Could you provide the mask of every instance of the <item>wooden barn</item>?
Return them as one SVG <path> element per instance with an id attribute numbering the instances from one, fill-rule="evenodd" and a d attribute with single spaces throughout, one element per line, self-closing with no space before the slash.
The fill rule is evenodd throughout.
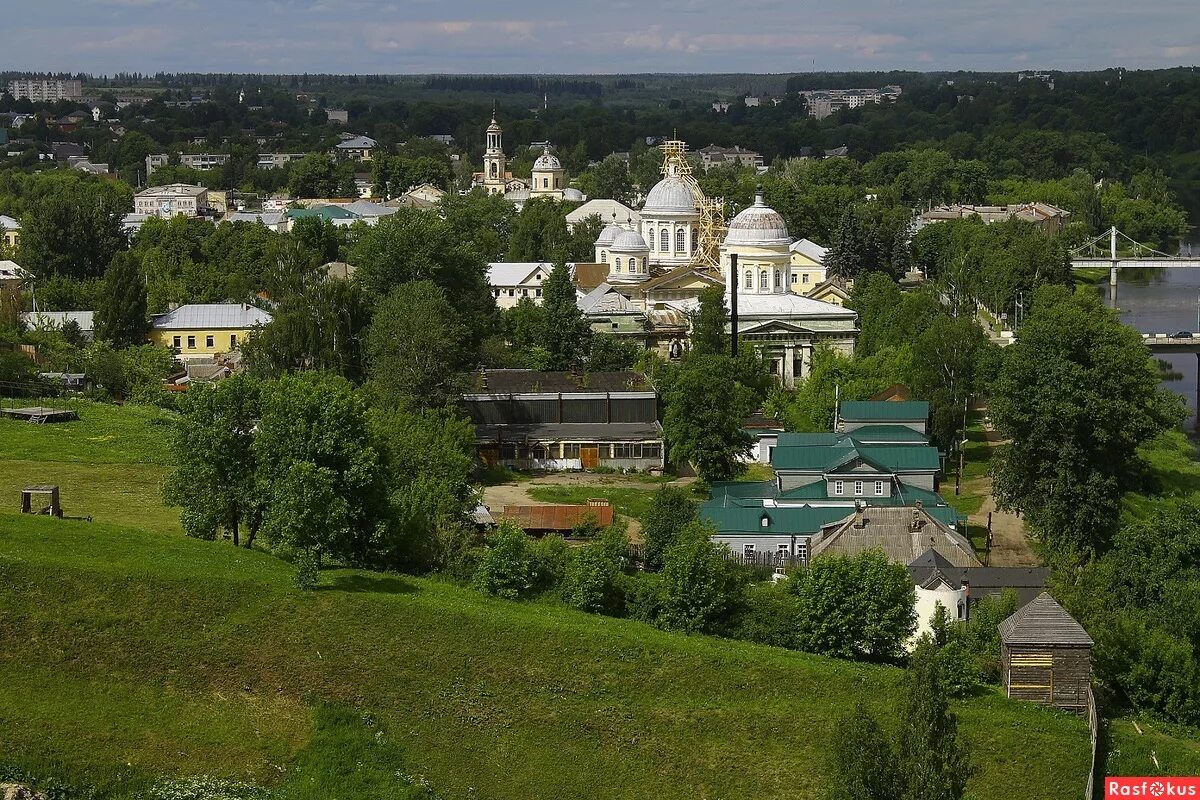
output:
<path id="1" fill-rule="evenodd" d="M 1002 644 L 1002 663 L 1004 684 L 1008 697 L 1045 704 L 1084 713 L 1088 706 L 1088 694 L 1091 678 L 1091 653 L 1094 642 L 1081 625 L 1047 593 L 1043 592 L 999 625 Z"/>

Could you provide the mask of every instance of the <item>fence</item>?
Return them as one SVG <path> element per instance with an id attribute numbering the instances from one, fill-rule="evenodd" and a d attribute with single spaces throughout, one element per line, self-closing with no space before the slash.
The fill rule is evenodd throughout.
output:
<path id="1" fill-rule="evenodd" d="M 1103 787 L 1103 760 L 1102 733 L 1095 696 L 1091 686 L 1089 686 L 1087 692 L 1087 712 L 1090 731 L 1091 757 L 1091 764 L 1085 788 L 1085 800 L 1094 800 L 1096 797 L 1097 779 Z"/>
<path id="2" fill-rule="evenodd" d="M 781 569 L 785 570 L 803 566 L 808 562 L 804 555 L 792 555 L 779 552 L 770 552 L 766 551 L 747 553 L 740 553 L 723 546 L 721 552 L 724 560 L 738 564 L 752 570 L 761 578 L 766 578 Z M 641 565 L 643 558 L 643 546 L 636 543 L 630 543 L 628 554 L 633 562 Z"/>

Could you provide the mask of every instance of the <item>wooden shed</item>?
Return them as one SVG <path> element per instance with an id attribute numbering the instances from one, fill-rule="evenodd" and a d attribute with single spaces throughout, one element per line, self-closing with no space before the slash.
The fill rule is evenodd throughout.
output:
<path id="1" fill-rule="evenodd" d="M 1050 705 L 1083 713 L 1088 708 L 1088 693 L 1091 677 L 1091 653 L 1094 642 L 1081 625 L 1047 593 L 1043 592 L 999 625 L 1002 644 L 1003 681 L 1008 697 Z"/>

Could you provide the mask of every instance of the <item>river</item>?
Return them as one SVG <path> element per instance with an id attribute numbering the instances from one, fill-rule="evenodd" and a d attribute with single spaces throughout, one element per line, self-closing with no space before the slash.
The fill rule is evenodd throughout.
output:
<path id="1" fill-rule="evenodd" d="M 1140 331 L 1150 333 L 1200 332 L 1200 268 L 1174 268 L 1159 270 L 1124 270 L 1119 273 L 1115 305 L 1123 321 Z M 1190 416 L 1184 424 L 1186 432 L 1194 438 L 1200 435 L 1197 424 L 1198 357 L 1195 353 L 1155 354 L 1157 358 L 1171 366 L 1165 371 L 1163 385 L 1184 397 Z M 1200 253 L 1200 226 L 1192 226 L 1180 248 L 1181 252 Z M 1189 217 L 1193 220 L 1200 219 L 1200 193 L 1189 197 Z M 1099 286 L 1106 304 L 1112 305 L 1111 289 L 1106 276 Z"/>

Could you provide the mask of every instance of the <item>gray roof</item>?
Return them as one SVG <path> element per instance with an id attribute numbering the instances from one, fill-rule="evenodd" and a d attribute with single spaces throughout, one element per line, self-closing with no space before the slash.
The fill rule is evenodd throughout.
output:
<path id="1" fill-rule="evenodd" d="M 157 316 L 152 323 L 153 328 L 159 330 L 182 329 L 244 329 L 256 326 L 269 324 L 272 319 L 271 315 L 255 307 L 244 304 L 227 303 L 223 304 L 193 304 L 181 306 L 174 310 Z"/>
<path id="2" fill-rule="evenodd" d="M 575 373 L 518 369 L 488 369 L 471 373 L 471 389 L 466 396 L 476 393 L 487 395 L 522 394 L 593 394 L 611 392 L 644 392 L 651 390 L 645 375 L 632 371 L 611 371 L 580 374 Z"/>
<path id="3" fill-rule="evenodd" d="M 892 563 L 908 564 L 931 548 L 948 563 L 957 567 L 980 567 L 969 540 L 940 521 L 925 508 L 904 506 L 894 507 L 870 506 L 863 510 L 863 527 L 856 528 L 854 518 L 849 519 L 837 529 L 824 535 L 812 550 L 812 557 L 828 554 L 852 556 L 868 550 L 881 550 Z"/>
<path id="4" fill-rule="evenodd" d="M 369 137 L 365 136 L 357 136 L 353 138 L 339 143 L 336 147 L 339 149 L 368 149 L 377 147 L 378 143 Z"/>
<path id="5" fill-rule="evenodd" d="M 26 325 L 36 328 L 61 328 L 67 321 L 75 321 L 82 332 L 91 332 L 94 328 L 94 311 L 39 311 L 37 312 L 23 312 L 21 316 L 22 320 Z"/>
<path id="6" fill-rule="evenodd" d="M 915 585 L 928 587 L 940 580 L 953 587 L 969 585 L 972 599 L 998 594 L 1007 589 L 1015 590 L 1021 607 L 1029 603 L 1044 591 L 1050 572 L 1047 567 L 956 567 L 934 550 L 927 551 L 907 565 Z"/>
<path id="7" fill-rule="evenodd" d="M 660 440 L 663 436 L 661 425 L 656 422 L 607 423 L 601 422 L 583 423 L 555 423 L 507 425 L 477 425 L 475 429 L 476 442 L 519 441 L 523 440 L 536 441 L 631 441 Z"/>
<path id="8" fill-rule="evenodd" d="M 1039 596 L 1002 622 L 999 627 L 1002 640 L 1007 645 L 1018 644 L 1083 646 L 1090 647 L 1095 643 L 1083 627 L 1060 605 L 1046 592 L 1042 592 Z"/>

